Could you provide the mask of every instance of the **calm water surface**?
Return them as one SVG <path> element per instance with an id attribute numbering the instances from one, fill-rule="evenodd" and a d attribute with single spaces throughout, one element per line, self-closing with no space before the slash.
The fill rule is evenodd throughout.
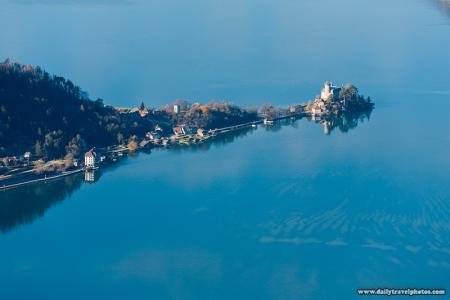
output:
<path id="1" fill-rule="evenodd" d="M 71 79 L 95 96 L 115 105 L 132 106 L 140 100 L 155 106 L 181 98 L 205 101 L 215 98 L 250 104 L 269 102 L 282 105 L 315 97 L 323 81 L 352 82 L 376 101 L 376 109 L 356 127 L 344 132 L 336 128 L 324 136 L 321 125 L 304 119 L 235 133 L 196 147 L 156 151 L 127 158 L 119 164 L 96 173 L 96 183 L 85 183 L 83 174 L 48 183 L 0 193 L 0 299 L 356 299 L 356 287 L 391 287 L 446 288 L 450 292 L 450 82 L 450 19 L 445 1 L 407 0 L 386 1 L 329 0 L 317 1 L 161 1 L 80 1 L 25 0 L 3 1 L 0 13 L 0 56 L 26 63 L 37 64 Z"/>

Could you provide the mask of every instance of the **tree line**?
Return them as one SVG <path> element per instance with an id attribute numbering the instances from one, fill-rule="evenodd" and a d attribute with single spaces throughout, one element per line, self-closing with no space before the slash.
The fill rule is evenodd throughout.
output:
<path id="1" fill-rule="evenodd" d="M 40 68 L 20 64 L 5 60 L 0 66 L 0 157 L 17 154 L 32 150 L 35 155 L 48 159 L 61 158 L 68 154 L 77 157 L 89 147 L 96 146 L 102 147 L 127 141 L 132 135 L 144 135 L 147 130 L 153 126 L 157 120 L 150 118 L 142 118 L 134 114 L 120 114 L 112 106 L 105 106 L 102 99 L 90 100 L 87 93 L 83 91 L 69 80 L 59 76 L 53 76 Z"/>

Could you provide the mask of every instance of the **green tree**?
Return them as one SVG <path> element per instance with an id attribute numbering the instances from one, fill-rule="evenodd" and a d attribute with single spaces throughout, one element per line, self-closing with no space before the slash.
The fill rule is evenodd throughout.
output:
<path id="1" fill-rule="evenodd" d="M 34 147 L 34 152 L 37 157 L 42 157 L 43 153 L 42 152 L 42 146 L 40 141 L 36 141 L 36 143 Z"/>
<path id="2" fill-rule="evenodd" d="M 47 160 L 52 159 L 58 157 L 62 157 L 63 155 L 63 143 L 64 133 L 60 130 L 56 131 L 53 131 L 45 135 L 43 156 Z"/>
<path id="3" fill-rule="evenodd" d="M 130 151 L 135 151 L 137 149 L 138 145 L 136 141 L 136 136 L 131 136 L 129 140 L 127 146 Z"/>
<path id="4" fill-rule="evenodd" d="M 86 142 L 82 139 L 80 134 L 77 134 L 68 144 L 66 147 L 66 154 L 71 154 L 75 160 L 81 157 L 83 153 L 87 150 Z"/>
<path id="5" fill-rule="evenodd" d="M 350 84 L 346 84 L 341 90 L 339 96 L 341 97 L 339 98 L 344 98 L 348 101 L 350 101 L 355 100 L 358 94 L 358 90 L 354 85 Z"/>
<path id="6" fill-rule="evenodd" d="M 125 141 L 124 136 L 122 133 L 118 133 L 117 136 L 117 141 L 119 145 L 123 145 L 124 141 Z"/>

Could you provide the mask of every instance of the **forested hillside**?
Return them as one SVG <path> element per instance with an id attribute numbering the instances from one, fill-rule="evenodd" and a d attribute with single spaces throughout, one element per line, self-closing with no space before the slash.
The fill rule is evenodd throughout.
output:
<path id="1" fill-rule="evenodd" d="M 109 145 L 114 144 L 135 134 L 143 134 L 155 124 L 151 118 L 142 118 L 137 114 L 120 114 L 111 107 L 104 105 L 101 99 L 94 101 L 89 100 L 87 94 L 69 80 L 62 77 L 50 75 L 39 67 L 33 67 L 7 61 L 0 63 L 0 157 L 30 151 L 47 159 L 64 156 L 66 152 L 74 148 Z"/>

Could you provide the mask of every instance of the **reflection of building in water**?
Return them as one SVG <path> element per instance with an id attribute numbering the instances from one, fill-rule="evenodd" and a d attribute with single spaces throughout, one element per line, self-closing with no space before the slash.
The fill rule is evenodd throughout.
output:
<path id="1" fill-rule="evenodd" d="M 312 114 L 311 116 L 311 120 L 314 121 L 320 121 L 321 120 L 321 116 L 316 114 Z"/>
<path id="2" fill-rule="evenodd" d="M 95 171 L 93 170 L 86 170 L 85 173 L 85 181 L 88 182 L 95 182 Z"/>
<path id="3" fill-rule="evenodd" d="M 365 120 L 369 120 L 372 109 L 371 108 L 366 111 L 361 111 L 356 113 L 352 113 L 346 112 L 340 115 L 312 115 L 310 120 L 318 124 L 322 125 L 323 129 L 323 133 L 326 135 L 330 135 L 336 127 L 341 132 L 345 133 L 352 129 L 356 128 L 359 124 Z"/>
<path id="4" fill-rule="evenodd" d="M 329 135 L 330 133 L 330 125 L 332 125 L 331 122 L 327 121 L 323 121 L 322 123 L 323 127 L 323 131 L 325 135 Z"/>

